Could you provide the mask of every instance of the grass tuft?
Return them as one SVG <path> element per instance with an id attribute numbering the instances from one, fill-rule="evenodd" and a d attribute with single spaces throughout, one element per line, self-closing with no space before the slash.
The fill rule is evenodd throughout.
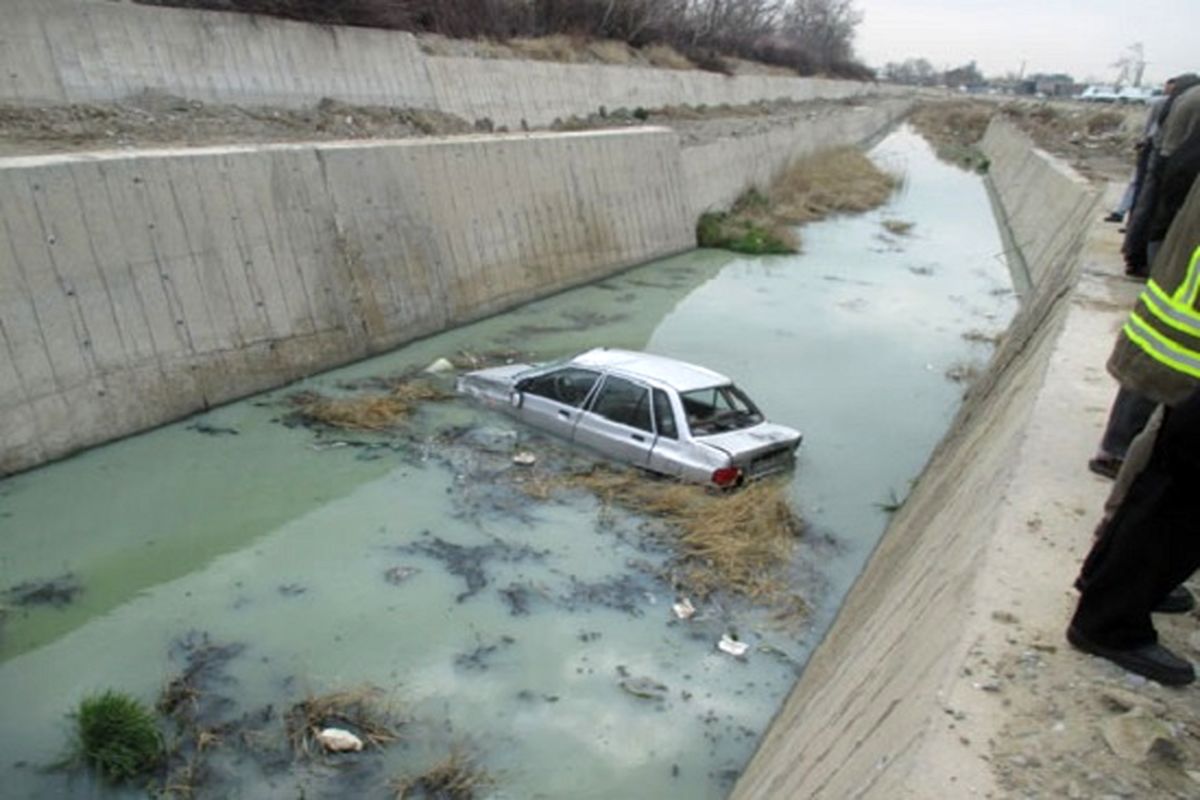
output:
<path id="1" fill-rule="evenodd" d="M 493 784 L 494 780 L 476 764 L 463 748 L 455 746 L 447 757 L 423 773 L 414 777 L 403 777 L 393 780 L 390 786 L 397 800 L 422 797 L 443 800 L 473 800 L 479 791 Z"/>
<path id="2" fill-rule="evenodd" d="M 120 782 L 154 770 L 162 761 L 164 753 L 163 743 L 152 711 L 135 698 L 114 690 L 108 690 L 101 694 L 91 696 L 82 700 L 75 714 L 76 724 L 76 756 L 94 769 L 106 780 Z"/>

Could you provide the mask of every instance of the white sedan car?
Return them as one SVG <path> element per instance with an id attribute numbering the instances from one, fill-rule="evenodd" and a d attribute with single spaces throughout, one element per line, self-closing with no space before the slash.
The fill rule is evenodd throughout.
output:
<path id="1" fill-rule="evenodd" d="M 533 426 L 595 450 L 611 458 L 658 473 L 725 488 L 790 468 L 802 437 L 798 430 L 767 422 L 757 407 L 729 378 L 705 368 L 661 356 L 617 349 L 597 348 L 565 361 L 542 365 L 516 364 L 474 371 L 459 377 L 457 391 L 502 409 Z"/>

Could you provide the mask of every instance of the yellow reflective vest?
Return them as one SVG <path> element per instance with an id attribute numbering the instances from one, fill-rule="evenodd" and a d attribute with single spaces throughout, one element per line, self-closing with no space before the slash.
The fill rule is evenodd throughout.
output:
<path id="1" fill-rule="evenodd" d="M 1151 275 L 1124 327 L 1108 363 L 1109 372 L 1125 387 L 1160 403 L 1175 405 L 1200 387 L 1200 180 L 1196 180 L 1177 215 L 1151 268 Z"/>

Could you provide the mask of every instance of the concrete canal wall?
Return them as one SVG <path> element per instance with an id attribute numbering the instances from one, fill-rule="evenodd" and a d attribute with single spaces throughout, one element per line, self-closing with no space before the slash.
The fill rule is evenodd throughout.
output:
<path id="1" fill-rule="evenodd" d="M 108 0 L 4 0 L 4 25 L 0 27 L 0 103 L 53 104 L 108 101 L 149 89 L 207 102 L 285 106 L 308 106 L 326 97 L 353 103 L 434 109 L 513 128 L 547 125 L 556 118 L 594 113 L 600 108 L 654 108 L 675 104 L 744 104 L 766 99 L 837 99 L 888 90 L 868 83 L 769 76 L 728 76 L 698 71 L 428 56 L 410 34 L 349 27 L 308 25 L 269 17 L 142 6 Z"/>
<path id="2" fill-rule="evenodd" d="M 947 696 L 974 642 L 965 633 L 969 618 L 981 612 L 976 602 L 989 548 L 997 537 L 1013 534 L 1004 521 L 1005 496 L 1068 309 L 1066 300 L 1077 281 L 1085 224 L 1097 207 L 1099 193 L 1005 122 L 993 121 L 983 145 L 991 161 L 990 177 L 1013 241 L 1022 249 L 1034 286 L 986 375 L 974 385 L 950 432 L 894 520 L 734 792 L 733 798 L 876 798 L 957 796 L 930 794 L 931 775 L 944 778 L 964 744 L 953 730 L 946 734 Z M 971 787 L 958 785 L 964 797 Z"/>

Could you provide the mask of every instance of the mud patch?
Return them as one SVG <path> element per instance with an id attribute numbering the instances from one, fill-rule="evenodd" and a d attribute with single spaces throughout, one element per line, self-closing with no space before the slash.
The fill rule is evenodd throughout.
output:
<path id="1" fill-rule="evenodd" d="M 64 608 L 74 602 L 83 591 L 84 587 L 78 576 L 73 573 L 66 573 L 57 577 L 23 582 L 4 591 L 5 599 L 14 606 L 24 608 L 48 606 L 58 609 Z"/>
<path id="2" fill-rule="evenodd" d="M 454 664 L 459 670 L 481 672 L 490 669 L 492 660 L 502 652 L 515 644 L 516 640 L 509 636 L 503 635 L 491 643 L 480 642 L 472 651 L 455 655 Z"/>
<path id="3" fill-rule="evenodd" d="M 487 566 L 488 562 L 516 563 L 527 561 L 543 561 L 550 551 L 536 550 L 530 547 L 513 545 L 495 538 L 490 544 L 470 546 L 451 543 L 433 535 L 428 531 L 422 531 L 423 540 L 394 548 L 399 552 L 408 555 L 422 555 L 439 562 L 448 573 L 462 579 L 466 585 L 466 590 L 456 596 L 456 602 L 461 603 L 477 594 L 489 584 Z"/>

